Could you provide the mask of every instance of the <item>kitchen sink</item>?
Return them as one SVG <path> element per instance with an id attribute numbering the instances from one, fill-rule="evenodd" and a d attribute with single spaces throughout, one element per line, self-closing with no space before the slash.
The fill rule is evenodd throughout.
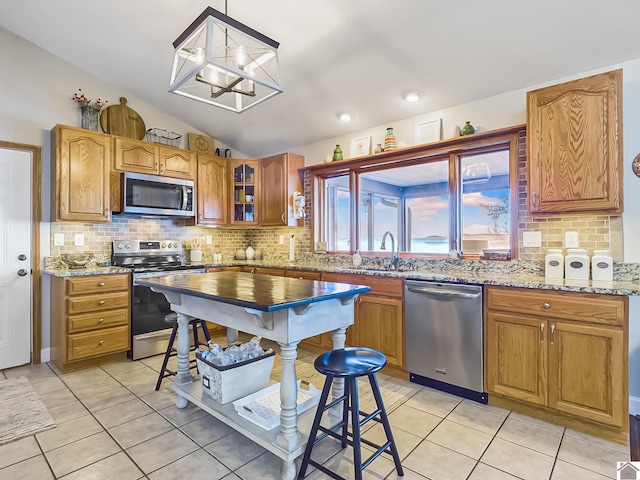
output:
<path id="1" fill-rule="evenodd" d="M 335 268 L 336 271 L 371 271 L 392 272 L 399 272 L 399 270 L 388 267 L 380 266 L 340 266 Z"/>

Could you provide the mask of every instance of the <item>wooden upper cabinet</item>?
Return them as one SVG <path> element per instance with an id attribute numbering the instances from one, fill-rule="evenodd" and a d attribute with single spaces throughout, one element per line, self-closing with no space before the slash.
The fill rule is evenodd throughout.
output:
<path id="1" fill-rule="evenodd" d="M 159 174 L 167 176 L 190 179 L 194 179 L 196 175 L 196 154 L 192 152 L 171 147 L 163 146 L 158 146 L 159 156 Z"/>
<path id="2" fill-rule="evenodd" d="M 239 226 L 256 226 L 259 222 L 259 211 L 260 187 L 261 181 L 258 160 L 254 159 L 242 159 L 240 160 L 229 160 L 229 175 L 230 189 L 229 196 L 231 206 L 229 224 Z"/>
<path id="3" fill-rule="evenodd" d="M 591 213 L 605 213 L 620 214 L 623 210 L 622 92 L 622 69 L 532 91 L 527 93 L 528 199 L 528 209 L 531 214 Z"/>
<path id="4" fill-rule="evenodd" d="M 52 149 L 56 158 L 52 161 L 55 197 L 52 216 L 58 220 L 97 222 L 107 222 L 111 221 L 110 197 L 111 136 L 87 130 L 58 125 L 52 131 Z"/>
<path id="5" fill-rule="evenodd" d="M 114 137 L 114 163 L 115 169 L 125 171 L 149 174 L 157 174 L 159 169 L 158 154 L 158 147 L 156 144 L 129 139 L 121 137 Z"/>
<path id="6" fill-rule="evenodd" d="M 260 206 L 261 217 L 260 224 L 264 226 L 301 226 L 304 219 L 295 219 L 294 214 L 292 196 L 295 191 L 303 192 L 302 180 L 298 170 L 304 167 L 304 157 L 290 153 L 286 153 L 260 159 L 260 172 L 262 184 Z"/>
<path id="7" fill-rule="evenodd" d="M 196 223 L 202 225 L 226 225 L 228 222 L 228 159 L 220 157 L 205 155 L 197 155 L 197 179 L 196 183 L 197 201 L 197 210 Z"/>
<path id="8" fill-rule="evenodd" d="M 195 178 L 196 168 L 196 158 L 193 152 L 142 141 L 120 137 L 114 137 L 114 165 L 115 169 L 124 171 L 191 179 Z"/>

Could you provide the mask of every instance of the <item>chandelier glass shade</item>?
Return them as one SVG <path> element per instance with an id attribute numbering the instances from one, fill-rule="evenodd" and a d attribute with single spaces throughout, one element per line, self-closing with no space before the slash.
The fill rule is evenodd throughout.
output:
<path id="1" fill-rule="evenodd" d="M 279 69 L 278 51 L 279 43 L 209 6 L 173 43 L 175 49 L 169 91 L 176 94 L 239 113 L 283 92 Z"/>

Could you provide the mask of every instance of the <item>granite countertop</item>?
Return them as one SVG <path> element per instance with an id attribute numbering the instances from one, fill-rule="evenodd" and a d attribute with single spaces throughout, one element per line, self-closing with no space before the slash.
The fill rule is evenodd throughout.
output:
<path id="1" fill-rule="evenodd" d="M 190 263 L 189 265 L 207 267 L 244 266 L 340 273 L 346 274 L 367 275 L 406 279 L 467 284 L 490 285 L 540 289 L 625 296 L 630 295 L 640 295 L 640 282 L 622 274 L 622 281 L 605 282 L 557 280 L 546 279 L 537 268 L 515 269 L 512 262 L 433 261 L 425 265 L 414 264 L 409 267 L 402 266 L 397 270 L 389 270 L 385 265 L 372 263 L 358 267 L 348 264 L 340 264 L 309 262 L 295 262 L 271 260 L 251 261 L 243 261 Z M 43 272 L 52 276 L 65 277 L 104 274 L 131 273 L 127 268 L 90 266 L 86 269 L 73 270 L 49 265 Z"/>

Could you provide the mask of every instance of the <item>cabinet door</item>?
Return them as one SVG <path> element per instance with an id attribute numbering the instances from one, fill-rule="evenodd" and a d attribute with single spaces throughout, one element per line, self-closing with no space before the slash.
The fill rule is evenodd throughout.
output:
<path id="1" fill-rule="evenodd" d="M 170 147 L 158 146 L 159 164 L 159 174 L 171 177 L 194 179 L 196 172 L 196 157 L 194 153 L 188 151 Z"/>
<path id="2" fill-rule="evenodd" d="M 623 332 L 622 328 L 551 321 L 549 333 L 549 406 L 554 409 L 603 423 L 620 426 L 626 421 L 626 405 L 628 401 L 625 377 L 627 370 L 625 362 L 627 357 Z"/>
<path id="3" fill-rule="evenodd" d="M 546 339 L 547 321 L 540 318 L 492 312 L 487 312 L 485 337 L 486 381 L 487 391 L 542 405 L 546 403 L 547 390 L 546 381 L 547 358 Z"/>
<path id="4" fill-rule="evenodd" d="M 348 338 L 351 327 L 347 329 L 347 344 L 372 348 L 385 354 L 389 365 L 404 366 L 404 354 L 403 303 L 401 299 L 368 295 L 360 295 L 357 300 L 355 311 L 354 330 L 352 338 Z"/>
<path id="5" fill-rule="evenodd" d="M 231 160 L 229 165 L 230 171 L 230 186 L 231 184 L 230 199 L 231 209 L 229 223 L 233 225 L 258 225 L 258 200 L 260 192 L 259 185 L 259 177 L 258 162 L 255 160 Z"/>
<path id="6" fill-rule="evenodd" d="M 81 129 L 66 128 L 58 126 L 54 130 L 56 159 L 55 160 L 56 196 L 54 217 L 58 220 L 97 222 L 109 222 L 111 218 L 110 199 L 111 141 L 109 136 Z"/>
<path id="7" fill-rule="evenodd" d="M 596 212 L 623 213 L 622 174 L 623 170 L 622 149 L 622 69 L 533 91 L 527 93 L 527 130 L 529 194 L 529 213 L 563 213 Z"/>
<path id="8" fill-rule="evenodd" d="M 260 225 L 265 226 L 300 226 L 302 219 L 294 219 L 292 196 L 294 191 L 302 192 L 302 184 L 298 170 L 304 167 L 304 157 L 287 153 L 260 159 L 261 187 L 262 195 L 260 201 Z"/>
<path id="9" fill-rule="evenodd" d="M 132 172 L 151 174 L 157 174 L 159 170 L 158 157 L 158 146 L 148 142 L 138 141 L 121 137 L 115 137 L 114 142 L 114 163 L 115 169 Z"/>
<path id="10" fill-rule="evenodd" d="M 228 159 L 215 156 L 210 156 L 198 155 L 197 182 L 196 186 L 197 194 L 197 223 L 201 225 L 226 225 L 228 220 L 228 205 L 227 201 L 228 197 L 227 183 L 228 171 Z"/>

